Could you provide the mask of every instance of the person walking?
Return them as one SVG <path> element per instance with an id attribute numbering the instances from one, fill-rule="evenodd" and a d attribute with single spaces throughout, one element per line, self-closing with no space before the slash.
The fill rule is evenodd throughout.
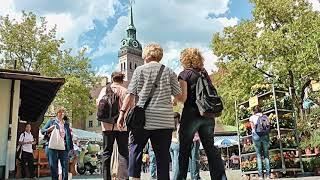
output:
<path id="1" fill-rule="evenodd" d="M 143 65 L 136 68 L 128 88 L 128 93 L 124 101 L 118 121 L 118 127 L 122 130 L 125 126 L 124 114 L 129 110 L 129 104 L 134 101 L 136 95 L 138 97 L 138 101 L 135 106 L 145 107 L 145 124 L 143 128 L 139 129 L 131 129 L 130 136 L 129 169 L 129 176 L 133 179 L 140 179 L 141 175 L 142 151 L 149 139 L 150 139 L 156 157 L 157 165 L 157 178 L 160 180 L 169 180 L 169 168 L 170 158 L 169 149 L 171 142 L 171 138 L 174 127 L 174 119 L 171 96 L 173 96 L 178 99 L 182 98 L 181 90 L 176 75 L 173 70 L 159 63 L 163 56 L 163 49 L 157 44 L 149 44 L 144 48 L 142 56 L 146 63 Z M 155 81 L 159 75 L 159 82 Z M 149 92 L 154 89 L 153 94 Z"/>
<path id="2" fill-rule="evenodd" d="M 253 143 L 256 153 L 258 172 L 259 179 L 263 179 L 263 173 L 262 156 L 263 154 L 265 164 L 266 172 L 266 176 L 268 180 L 270 177 L 270 170 L 269 149 L 269 138 L 270 122 L 267 115 L 262 114 L 261 108 L 258 105 L 253 108 L 253 114 L 249 119 L 251 125 L 252 131 L 252 137 Z"/>
<path id="3" fill-rule="evenodd" d="M 59 179 L 58 172 L 58 164 L 59 160 L 60 160 L 62 172 L 62 180 L 68 180 L 68 175 L 69 159 L 68 155 L 70 150 L 73 150 L 73 143 L 71 133 L 70 125 L 68 121 L 65 121 L 64 114 L 65 116 L 65 109 L 63 108 L 58 108 L 56 112 L 56 117 L 52 119 L 49 120 L 42 129 L 41 132 L 43 135 L 47 135 L 49 137 L 49 141 L 47 142 L 46 143 L 46 147 L 45 147 L 48 154 L 49 165 L 50 167 L 52 180 L 57 180 Z M 52 147 L 49 147 L 50 145 L 50 140 L 52 133 L 56 128 L 60 136 L 63 140 L 63 142 L 59 141 L 61 147 L 65 150 L 58 150 Z"/>
<path id="4" fill-rule="evenodd" d="M 124 79 L 124 75 L 120 72 L 113 72 L 111 76 L 112 82 L 102 89 L 99 96 L 97 100 L 97 106 L 99 106 L 100 99 L 107 98 L 105 95 L 108 93 L 114 93 L 117 98 L 118 102 L 114 102 L 111 106 L 116 106 L 117 112 L 114 121 L 114 123 L 110 123 L 101 121 L 102 132 L 103 136 L 103 151 L 102 158 L 103 172 L 103 176 L 104 180 L 111 180 L 112 176 L 110 169 L 111 163 L 118 168 L 116 175 L 118 179 L 129 179 L 128 174 L 128 154 L 129 156 L 128 147 L 128 133 L 126 129 L 121 129 L 121 131 L 117 128 L 116 124 L 120 111 L 123 101 L 127 93 L 127 89 L 123 86 Z M 111 162 L 111 158 L 113 154 L 114 150 L 114 145 L 116 139 L 118 154 L 118 160 L 114 160 L 119 164 L 115 164 Z"/>
<path id="5" fill-rule="evenodd" d="M 214 136 L 213 132 L 214 126 L 214 119 L 205 117 L 200 115 L 200 112 L 196 103 L 196 86 L 199 78 L 203 76 L 205 77 L 207 81 L 211 83 L 211 81 L 207 73 L 204 68 L 204 61 L 203 57 L 200 52 L 197 48 L 186 48 L 181 53 L 180 61 L 184 69 L 178 76 L 179 81 L 182 91 L 182 101 L 178 99 L 173 101 L 179 101 L 185 104 L 182 113 L 179 135 L 180 143 L 180 147 L 179 156 L 179 167 L 178 180 L 186 180 L 188 170 L 189 158 L 191 151 L 194 135 L 198 131 L 199 135 L 208 159 L 210 174 L 212 180 L 222 180 L 226 179 L 225 171 L 221 157 L 221 156 L 218 150 L 214 145 Z"/>
<path id="6" fill-rule="evenodd" d="M 193 139 L 192 147 L 191 152 L 191 156 L 189 162 L 190 172 L 192 180 L 200 180 L 200 162 L 200 138 L 198 132 L 196 132 Z"/>
<path id="7" fill-rule="evenodd" d="M 174 115 L 175 126 L 174 130 L 172 134 L 172 140 L 170 148 L 170 152 L 172 163 L 172 168 L 173 180 L 176 180 L 177 178 L 179 166 L 179 138 L 178 134 L 180 123 L 180 114 L 177 112 L 175 112 Z"/>
<path id="8" fill-rule="evenodd" d="M 35 179 L 34 168 L 34 164 L 33 147 L 32 149 L 33 144 L 35 144 L 34 138 L 31 132 L 31 123 L 30 125 L 29 123 L 25 125 L 25 130 L 20 136 L 19 140 L 19 144 L 20 144 L 22 149 L 21 150 L 21 172 L 22 178 L 26 178 L 26 165 L 27 163 L 28 171 L 30 178 Z"/>

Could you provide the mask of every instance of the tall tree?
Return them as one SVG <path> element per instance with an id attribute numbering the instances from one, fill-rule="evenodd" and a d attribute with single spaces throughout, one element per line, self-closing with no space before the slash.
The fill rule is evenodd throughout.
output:
<path id="1" fill-rule="evenodd" d="M 225 63 L 231 63 L 234 61 L 240 61 L 248 65 L 247 66 L 260 72 L 260 74 L 255 71 L 250 76 L 266 76 L 271 78 L 276 82 L 292 88 L 295 104 L 300 110 L 302 106 L 305 88 L 310 84 L 310 79 L 315 78 L 319 78 L 320 66 L 320 57 L 319 53 L 320 43 L 320 15 L 318 11 L 313 11 L 310 3 L 306 0 L 274 0 L 270 1 L 260 0 L 249 0 L 254 4 L 253 15 L 253 19 L 243 21 L 233 27 L 229 27 L 224 29 L 223 33 L 218 33 L 214 35 L 212 43 L 214 53 L 219 56 L 221 61 Z M 244 69 L 236 69 L 240 72 Z M 248 79 L 243 79 L 244 83 Z"/>
<path id="2" fill-rule="evenodd" d="M 64 42 L 63 38 L 59 39 L 56 36 L 56 27 L 49 29 L 47 27 L 47 23 L 44 17 L 41 17 L 39 21 L 35 14 L 22 12 L 24 13 L 20 22 L 7 16 L 9 15 L 0 17 L 0 67 L 10 69 L 14 68 L 18 70 L 40 72 L 42 75 L 54 77 L 63 77 L 67 80 L 65 84 L 58 94 L 53 104 L 55 106 L 63 106 L 71 113 L 73 121 L 80 121 L 84 120 L 93 107 L 93 103 L 90 98 L 90 90 L 96 80 L 95 76 L 91 70 L 90 59 L 85 56 L 85 48 L 74 55 L 72 55 L 72 49 L 62 49 L 61 47 Z"/>

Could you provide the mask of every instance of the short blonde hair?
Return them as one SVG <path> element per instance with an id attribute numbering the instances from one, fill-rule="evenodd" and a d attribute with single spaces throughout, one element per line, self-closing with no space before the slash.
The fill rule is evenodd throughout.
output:
<path id="1" fill-rule="evenodd" d="M 163 50 L 159 44 L 150 44 L 148 45 L 143 49 L 143 53 L 142 57 L 145 61 L 146 58 L 151 58 L 159 62 L 162 59 L 163 55 Z"/>
<path id="2" fill-rule="evenodd" d="M 203 69 L 204 65 L 204 59 L 202 55 L 201 54 L 200 50 L 196 48 L 187 48 L 183 50 L 180 55 L 180 61 L 184 69 L 191 68 L 199 69 Z"/>

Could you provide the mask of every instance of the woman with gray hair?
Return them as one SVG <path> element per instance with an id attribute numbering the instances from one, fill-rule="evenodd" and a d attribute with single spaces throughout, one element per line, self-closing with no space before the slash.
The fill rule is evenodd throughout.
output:
<path id="1" fill-rule="evenodd" d="M 118 128 L 122 130 L 125 126 L 124 115 L 129 109 L 130 103 L 134 101 L 136 95 L 138 99 L 136 106 L 143 107 L 148 98 L 149 94 L 154 86 L 155 81 L 161 68 L 164 68 L 159 80 L 155 87 L 155 90 L 148 105 L 145 110 L 145 126 L 140 129 L 132 129 L 130 133 L 129 172 L 129 177 L 132 179 L 140 179 L 143 149 L 150 138 L 157 162 L 157 178 L 161 180 L 169 180 L 169 170 L 170 156 L 169 149 L 171 142 L 171 136 L 175 125 L 174 120 L 174 113 L 173 113 L 171 96 L 173 96 L 177 99 L 182 99 L 181 90 L 178 81 L 177 76 L 173 71 L 173 70 L 160 64 L 163 54 L 163 49 L 157 44 L 150 44 L 145 47 L 143 51 L 143 58 L 146 64 L 140 66 L 134 71 L 133 76 L 128 88 L 128 93 L 124 100 L 118 120 Z"/>

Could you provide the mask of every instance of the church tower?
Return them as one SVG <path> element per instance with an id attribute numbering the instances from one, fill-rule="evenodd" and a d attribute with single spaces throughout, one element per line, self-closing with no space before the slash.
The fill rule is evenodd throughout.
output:
<path id="1" fill-rule="evenodd" d="M 120 67 L 121 72 L 125 74 L 125 81 L 130 81 L 132 77 L 134 71 L 137 67 L 142 65 L 144 64 L 144 60 L 142 58 L 142 47 L 138 40 L 136 38 L 136 29 L 133 22 L 133 15 L 132 4 L 131 2 L 129 16 L 130 14 L 130 23 L 126 31 L 127 31 L 127 37 L 123 39 L 122 38 L 120 52 L 119 50 L 118 55 Z"/>

